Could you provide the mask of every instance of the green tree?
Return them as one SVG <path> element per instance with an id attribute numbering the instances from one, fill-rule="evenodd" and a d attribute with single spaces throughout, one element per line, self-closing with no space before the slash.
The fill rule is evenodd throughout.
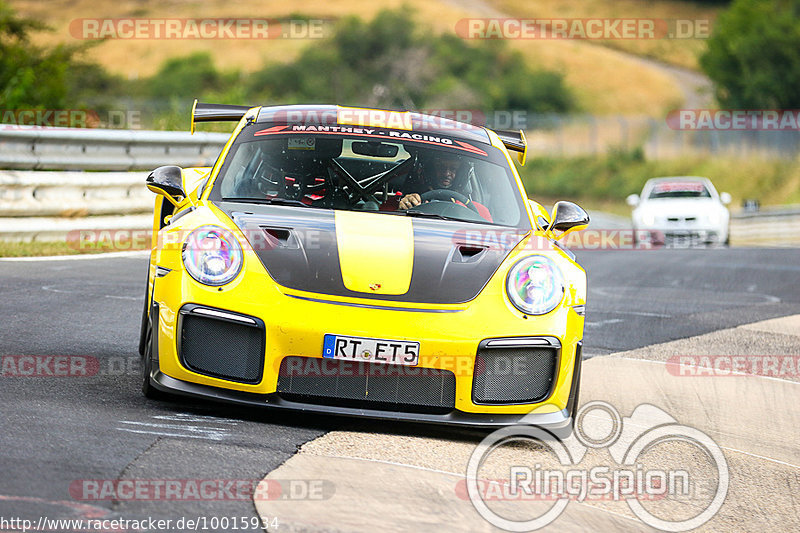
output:
<path id="1" fill-rule="evenodd" d="M 0 0 L 0 106 L 7 109 L 33 108 L 37 107 L 50 108 L 63 107 L 67 92 L 64 82 L 67 61 L 72 57 L 73 49 L 62 46 L 47 50 L 33 46 L 28 38 L 32 32 L 46 30 L 45 26 L 37 21 L 18 17 L 8 5 Z"/>
<path id="2" fill-rule="evenodd" d="M 735 0 L 729 9 L 719 16 L 708 44 L 708 49 L 700 59 L 701 66 L 715 84 L 717 99 L 722 106 L 733 108 L 779 109 L 800 109 L 800 0 Z"/>
<path id="3" fill-rule="evenodd" d="M 62 44 L 52 48 L 39 47 L 32 44 L 30 38 L 32 33 L 49 30 L 47 26 L 36 20 L 20 17 L 4 2 L 0 0 L 0 109 L 60 109 L 86 106 L 86 100 L 106 94 L 119 86 L 119 80 L 111 76 L 97 65 L 79 60 L 79 55 L 88 45 L 71 46 Z"/>

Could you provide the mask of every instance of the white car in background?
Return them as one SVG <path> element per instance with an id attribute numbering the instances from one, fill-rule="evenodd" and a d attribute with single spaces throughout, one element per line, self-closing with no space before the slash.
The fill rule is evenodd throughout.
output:
<path id="1" fill-rule="evenodd" d="M 730 203 L 732 197 L 727 193 L 718 193 L 709 178 L 688 176 L 686 177 L 662 177 L 649 179 L 644 185 L 641 195 L 632 194 L 627 197 L 627 203 L 634 208 L 632 215 L 635 239 L 639 242 L 649 238 L 651 244 L 675 246 L 713 245 L 718 244 L 729 245 L 729 225 L 730 215 L 726 205 Z"/>

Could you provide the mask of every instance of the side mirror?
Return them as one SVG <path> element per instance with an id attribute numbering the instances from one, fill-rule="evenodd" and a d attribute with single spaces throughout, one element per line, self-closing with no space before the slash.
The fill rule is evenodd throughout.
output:
<path id="1" fill-rule="evenodd" d="M 146 179 L 146 185 L 149 190 L 155 193 L 165 196 L 167 200 L 177 207 L 178 204 L 177 197 L 187 197 L 183 187 L 182 169 L 177 166 L 161 166 L 152 171 Z"/>
<path id="2" fill-rule="evenodd" d="M 638 205 L 640 200 L 639 195 L 635 194 L 630 195 L 626 197 L 626 202 L 629 206 L 634 207 Z"/>
<path id="3" fill-rule="evenodd" d="M 590 223 L 590 218 L 586 211 L 576 204 L 566 201 L 560 201 L 555 204 L 551 218 L 552 222 L 548 230 L 552 234 L 553 230 L 563 232 L 556 238 L 560 238 L 572 231 L 584 229 Z"/>
<path id="4" fill-rule="evenodd" d="M 730 194 L 726 192 L 722 192 L 720 195 L 720 199 L 723 204 L 726 205 L 730 204 L 732 200 L 732 198 Z"/>

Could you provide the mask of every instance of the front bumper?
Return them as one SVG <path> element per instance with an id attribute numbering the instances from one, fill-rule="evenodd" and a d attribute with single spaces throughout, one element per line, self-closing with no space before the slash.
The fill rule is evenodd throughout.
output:
<path id="1" fill-rule="evenodd" d="M 157 316 L 154 321 L 157 359 L 151 379 L 153 386 L 164 391 L 234 403 L 384 419 L 488 427 L 513 424 L 533 411 L 543 426 L 558 427 L 570 424 L 579 373 L 579 345 L 583 335 L 584 317 L 575 309 L 584 305 L 582 276 L 567 286 L 565 298 L 557 309 L 543 316 L 524 316 L 507 301 L 503 277 L 495 276 L 476 299 L 463 304 L 399 306 L 391 301 L 340 298 L 287 289 L 278 285 L 256 267 L 244 270 L 238 279 L 225 287 L 208 287 L 195 282 L 176 263 L 163 265 L 170 273 L 155 279 L 153 301 Z M 448 405 L 436 412 L 414 412 L 348 405 L 333 398 L 324 402 L 304 403 L 279 392 L 280 367 L 286 358 L 297 357 L 321 360 L 324 334 L 415 341 L 420 343 L 418 368 L 451 371 L 455 376 L 454 392 Z M 479 347 L 484 339 L 546 337 L 557 339 L 559 347 L 552 383 L 545 397 L 514 403 L 481 403 L 474 395 L 473 384 Z M 187 308 L 198 306 L 251 319 L 263 330 L 258 365 L 249 364 L 242 380 L 225 379 L 225 371 L 214 373 L 198 371 L 182 357 L 181 342 L 187 342 L 181 321 Z M 226 355 L 224 347 L 211 347 L 212 337 L 208 342 L 209 360 Z M 201 329 L 195 329 L 195 346 L 207 341 L 199 342 Z"/>
<path id="2" fill-rule="evenodd" d="M 230 404 L 265 408 L 317 413 L 354 417 L 365 417 L 381 420 L 401 421 L 481 428 L 492 428 L 512 425 L 522 422 L 555 431 L 571 428 L 572 422 L 571 414 L 566 408 L 557 412 L 537 414 L 496 414 L 492 415 L 468 413 L 456 410 L 446 414 L 412 413 L 374 409 L 359 409 L 332 405 L 310 404 L 285 400 L 278 393 L 258 394 L 229 390 L 182 381 L 170 377 L 155 368 L 150 377 L 152 385 L 160 391 L 177 395 L 205 399 Z"/>

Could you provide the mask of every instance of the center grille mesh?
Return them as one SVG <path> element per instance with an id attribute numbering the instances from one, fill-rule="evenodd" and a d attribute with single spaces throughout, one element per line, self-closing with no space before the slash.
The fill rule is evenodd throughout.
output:
<path id="1" fill-rule="evenodd" d="M 290 356 L 282 359 L 276 391 L 287 400 L 308 403 L 321 403 L 346 407 L 427 413 L 446 413 L 451 411 L 455 404 L 455 376 L 451 371 L 394 365 L 365 363 L 330 359 Z"/>

